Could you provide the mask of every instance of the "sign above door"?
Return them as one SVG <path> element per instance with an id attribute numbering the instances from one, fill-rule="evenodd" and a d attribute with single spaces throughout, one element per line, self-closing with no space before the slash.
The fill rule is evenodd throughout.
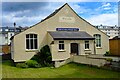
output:
<path id="1" fill-rule="evenodd" d="M 79 31 L 79 28 L 56 28 L 56 31 Z"/>

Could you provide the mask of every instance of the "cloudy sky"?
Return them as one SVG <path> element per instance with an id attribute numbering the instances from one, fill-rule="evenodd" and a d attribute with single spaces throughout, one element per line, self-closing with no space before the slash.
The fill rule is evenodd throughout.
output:
<path id="1" fill-rule="evenodd" d="M 23 26 L 21 27 L 27 26 L 31 26 L 41 21 L 41 19 L 43 19 L 51 13 L 53 12 L 60 7 L 66 3 L 64 2 L 2 2 L 2 26 L 13 26 L 13 23 L 16 22 L 17 26 Z M 91 24 L 96 25 L 100 25 L 100 24 L 112 26 L 114 25 L 118 25 L 118 3 L 116 2 L 68 2 L 69 5 L 74 9 L 76 13 L 84 19 L 91 23 Z"/>

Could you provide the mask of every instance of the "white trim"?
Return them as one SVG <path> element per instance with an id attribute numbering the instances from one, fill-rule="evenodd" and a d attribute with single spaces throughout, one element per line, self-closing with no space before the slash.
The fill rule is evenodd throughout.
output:
<path id="1" fill-rule="evenodd" d="M 38 43 L 39 39 L 38 41 L 38 34 L 31 32 L 33 33 L 30 33 L 25 34 L 25 50 L 28 51 L 34 51 L 38 50 L 38 45 L 39 41 Z M 37 49 L 26 49 L 27 45 L 26 47 L 26 38 L 27 40 L 26 35 L 29 34 L 27 35 L 32 34 L 33 34 L 37 35 L 37 45 Z M 30 38 L 29 41 L 30 46 L 31 46 L 30 42 Z M 32 38 L 32 39 L 36 39 L 36 38 Z M 33 43 L 34 44 L 34 40 Z M 35 47 L 36 46 L 34 46 L 34 47 Z"/>
<path id="2" fill-rule="evenodd" d="M 95 47 L 98 49 L 102 49 L 102 47 Z"/>
<path id="3" fill-rule="evenodd" d="M 85 47 L 84 48 L 85 50 L 89 50 L 90 46 L 90 41 L 89 40 L 85 40 L 84 43 Z M 87 44 L 88 46 L 87 47 L 89 48 L 86 48 L 86 46 Z M 87 42 L 89 43 L 86 43 Z"/>
<path id="4" fill-rule="evenodd" d="M 58 41 L 58 51 L 64 51 L 65 49 L 65 41 L 63 40 L 62 40 Z M 64 45 L 64 49 L 59 49 L 59 45 L 62 44 Z M 60 41 L 64 41 L 62 42 L 64 43 L 59 43 Z"/>
<path id="5" fill-rule="evenodd" d="M 84 49 L 84 51 L 92 51 L 89 49 Z"/>
<path id="6" fill-rule="evenodd" d="M 58 50 L 58 52 L 65 52 L 67 50 L 60 49 L 62 50 Z"/>
<path id="7" fill-rule="evenodd" d="M 24 51 L 29 52 L 34 52 L 39 50 L 37 49 L 27 49 Z"/>

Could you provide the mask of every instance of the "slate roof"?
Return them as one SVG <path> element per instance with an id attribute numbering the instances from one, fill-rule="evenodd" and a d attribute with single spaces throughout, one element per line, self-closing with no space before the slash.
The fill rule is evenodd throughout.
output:
<path id="1" fill-rule="evenodd" d="M 49 31 L 48 33 L 52 36 L 54 40 L 93 40 L 96 38 L 94 38 L 86 32 L 84 31 Z"/>

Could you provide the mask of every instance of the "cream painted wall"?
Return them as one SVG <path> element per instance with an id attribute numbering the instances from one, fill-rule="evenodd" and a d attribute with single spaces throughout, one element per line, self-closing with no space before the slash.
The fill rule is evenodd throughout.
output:
<path id="1" fill-rule="evenodd" d="M 58 40 L 55 40 L 53 45 L 51 46 L 52 56 L 52 61 L 56 61 L 63 60 L 70 58 L 70 52 L 69 41 L 64 41 L 65 45 L 64 43 L 65 49 L 64 51 L 60 51 L 59 48 L 59 44 L 58 46 L 59 42 Z"/>
<path id="2" fill-rule="evenodd" d="M 91 25 L 82 19 L 77 16 L 76 15 L 71 9 L 68 5 L 65 5 L 61 10 L 52 17 L 42 22 L 37 24 L 30 28 L 20 33 L 15 36 L 14 37 L 14 42 L 13 40 L 14 48 L 14 61 L 16 62 L 29 60 L 34 54 L 36 54 L 37 51 L 42 47 L 47 44 L 49 45 L 50 41 L 48 41 L 53 39 L 48 38 L 47 30 L 48 31 L 56 31 L 56 28 L 79 28 L 81 32 L 82 31 L 85 31 L 91 35 L 92 37 L 95 34 L 100 34 L 102 39 L 102 47 L 98 49 L 96 49 L 97 54 L 103 54 L 107 51 L 109 50 L 109 39 L 107 35 L 106 35 L 102 32 L 95 28 Z M 25 48 L 26 41 L 25 40 L 26 34 L 30 34 L 28 33 L 34 33 L 38 35 L 38 50 L 34 51 L 27 51 Z M 65 48 L 66 46 L 66 51 L 67 52 L 59 52 L 56 50 L 58 45 L 57 46 L 58 41 L 54 41 L 55 44 L 54 45 L 50 45 L 52 53 L 53 59 L 54 60 L 58 60 L 58 57 L 55 56 L 59 56 L 61 60 L 62 59 L 66 59 L 70 57 L 69 52 L 70 54 L 69 50 L 70 51 L 69 47 L 68 48 L 67 46 L 69 46 L 69 42 L 70 41 L 65 41 L 66 45 Z M 82 42 L 80 42 L 80 50 L 81 54 L 85 54 L 83 53 L 84 47 L 81 47 L 82 46 L 85 44 Z M 64 17 L 68 20 L 65 22 L 61 22 L 60 19 L 61 21 L 60 17 Z M 73 22 L 70 21 L 73 20 Z M 61 53 L 59 54 L 56 53 Z M 61 54 L 66 54 L 64 55 Z"/>
<path id="3" fill-rule="evenodd" d="M 85 52 L 86 54 L 85 47 L 84 40 L 64 40 L 64 42 L 65 50 L 63 51 L 59 51 L 59 40 L 55 40 L 54 43 L 55 44 L 50 45 L 50 46 L 52 53 L 52 61 L 56 61 L 63 60 L 70 58 L 71 48 L 71 43 L 77 43 L 78 45 L 79 51 L 79 55 L 86 55 Z M 89 43 L 90 47 L 90 49 L 89 49 L 91 52 L 91 54 L 94 54 L 94 47 L 93 49 L 94 45 L 94 41 L 93 40 L 89 40 L 90 45 Z"/>

